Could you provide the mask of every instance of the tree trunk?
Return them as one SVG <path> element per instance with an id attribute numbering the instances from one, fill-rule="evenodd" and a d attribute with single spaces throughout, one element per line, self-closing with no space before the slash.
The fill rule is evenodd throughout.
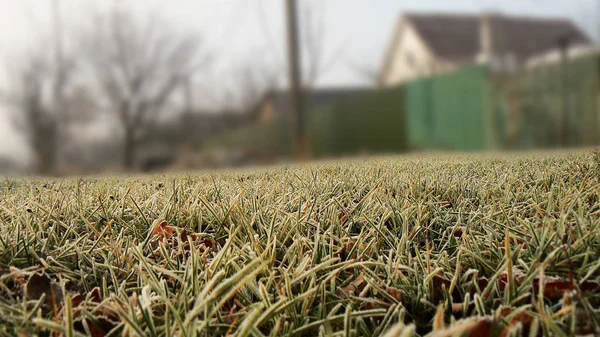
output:
<path id="1" fill-rule="evenodd" d="M 42 124 L 38 124 L 35 129 L 35 134 L 32 135 L 34 138 L 32 142 L 36 157 L 36 170 L 38 174 L 45 175 L 53 174 L 56 167 L 57 145 L 57 124 L 51 121 L 43 123 L 42 120 Z"/>
<path id="2" fill-rule="evenodd" d="M 126 127 L 125 130 L 123 149 L 123 165 L 126 170 L 130 170 L 133 168 L 134 164 L 135 142 L 134 141 L 134 129 L 130 127 Z"/>
<path id="3" fill-rule="evenodd" d="M 44 176 L 49 175 L 54 173 L 55 166 L 54 163 L 54 153 L 50 152 L 53 150 L 49 147 L 42 150 L 42 152 L 38 153 L 37 158 L 37 173 Z"/>

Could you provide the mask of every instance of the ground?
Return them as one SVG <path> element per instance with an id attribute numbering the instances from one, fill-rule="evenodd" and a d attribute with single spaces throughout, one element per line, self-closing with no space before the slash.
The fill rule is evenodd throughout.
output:
<path id="1" fill-rule="evenodd" d="M 569 335 L 598 333 L 600 318 L 600 159 L 594 152 L 583 150 L 570 153 L 556 152 L 489 155 L 474 154 L 380 157 L 250 169 L 170 175 L 105 177 L 58 180 L 35 178 L 6 180 L 0 184 L 0 335 L 182 336 L 245 335 L 264 336 L 392 336 Z"/>

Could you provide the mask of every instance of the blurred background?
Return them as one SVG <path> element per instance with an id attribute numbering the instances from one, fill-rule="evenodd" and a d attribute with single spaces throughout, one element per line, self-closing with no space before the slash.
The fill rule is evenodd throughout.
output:
<path id="1" fill-rule="evenodd" d="M 197 169 L 376 153 L 398 153 L 424 151 L 480 151 L 594 146 L 600 143 L 600 0 L 452 0 L 374 0 L 100 0 L 0 0 L 0 173 L 65 176 L 111 172 L 143 172 Z"/>

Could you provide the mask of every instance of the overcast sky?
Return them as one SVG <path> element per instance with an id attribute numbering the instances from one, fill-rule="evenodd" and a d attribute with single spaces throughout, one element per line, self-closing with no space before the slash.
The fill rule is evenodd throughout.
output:
<path id="1" fill-rule="evenodd" d="M 351 63 L 372 68 L 378 67 L 391 36 L 395 21 L 401 11 L 434 11 L 475 12 L 483 10 L 494 10 L 509 14 L 544 16 L 566 16 L 574 20 L 591 35 L 596 36 L 598 31 L 597 17 L 600 13 L 599 0 L 370 0 L 313 0 L 321 3 L 325 19 L 325 42 L 329 49 L 327 55 L 336 55 L 341 47 L 343 61 L 336 64 L 319 81 L 320 86 L 358 85 L 364 82 L 347 64 Z M 219 63 L 212 68 L 212 74 L 206 77 L 215 87 L 220 85 L 216 79 L 224 77 L 232 67 L 252 58 L 276 63 L 285 55 L 282 48 L 284 39 L 282 0 L 120 0 L 141 13 L 148 11 L 157 11 L 179 28 L 196 31 L 204 37 L 207 48 L 212 51 Z M 0 66 L 5 66 L 5 60 L 30 42 L 32 35 L 41 30 L 45 30 L 50 19 L 50 0 L 0 0 Z M 23 151 L 22 141 L 12 131 L 2 107 L 0 107 L 0 156 L 7 154 L 13 156 Z M 60 0 L 64 17 L 68 19 L 79 19 L 94 8 L 103 6 L 109 1 L 101 0 Z M 9 85 L 0 70 L 0 89 Z"/>

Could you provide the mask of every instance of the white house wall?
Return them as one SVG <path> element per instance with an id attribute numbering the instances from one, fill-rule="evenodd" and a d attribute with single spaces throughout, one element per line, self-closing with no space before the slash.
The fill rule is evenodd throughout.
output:
<path id="1" fill-rule="evenodd" d="M 384 86 L 391 86 L 431 74 L 434 70 L 436 62 L 434 58 L 425 44 L 410 24 L 404 23 L 400 26 L 401 31 L 397 40 L 392 42 L 395 43 L 393 55 L 391 57 L 386 74 L 382 77 Z"/>
<path id="2" fill-rule="evenodd" d="M 438 74 L 451 71 L 457 68 L 457 64 L 438 58 L 432 53 L 427 44 L 421 37 L 413 27 L 409 21 L 403 18 L 399 25 L 395 40 L 392 42 L 390 58 L 386 60 L 381 77 L 381 85 L 387 87 L 401 84 L 416 79 L 434 74 Z"/>

